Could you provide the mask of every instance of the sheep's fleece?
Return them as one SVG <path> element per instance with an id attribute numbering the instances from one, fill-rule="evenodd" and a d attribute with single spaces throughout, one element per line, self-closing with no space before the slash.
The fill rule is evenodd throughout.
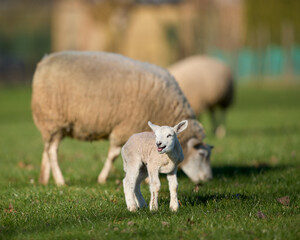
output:
<path id="1" fill-rule="evenodd" d="M 212 108 L 219 106 L 223 108 L 226 108 L 231 105 L 233 97 L 233 78 L 232 73 L 229 67 L 221 61 L 215 58 L 203 55 L 195 55 L 197 56 L 192 56 L 175 63 L 168 68 L 170 72 L 175 78 L 183 92 L 187 98 L 192 108 L 197 116 L 202 113 L 205 109 Z"/>
<path id="2" fill-rule="evenodd" d="M 195 154 L 188 142 L 196 139 L 197 145 L 202 144 L 205 136 L 202 125 L 198 123 L 190 106 L 174 78 L 164 69 L 151 64 L 140 62 L 114 53 L 83 51 L 66 51 L 48 55 L 38 64 L 33 81 L 32 108 L 34 122 L 40 131 L 44 141 L 44 150 L 41 167 L 40 182 L 44 184 L 48 184 L 51 168 L 56 185 L 64 185 L 64 180 L 58 165 L 57 152 L 59 142 L 66 136 L 85 141 L 91 141 L 105 139 L 110 140 L 110 147 L 104 168 L 98 178 L 99 183 L 105 182 L 113 161 L 120 153 L 121 147 L 132 134 L 144 131 L 150 130 L 147 124 L 149 120 L 161 125 L 174 125 L 182 119 L 189 119 L 189 128 L 181 134 L 179 138 L 185 157 L 185 161 L 189 161 L 190 153 L 195 160 Z M 202 161 L 201 155 L 197 157 Z"/>

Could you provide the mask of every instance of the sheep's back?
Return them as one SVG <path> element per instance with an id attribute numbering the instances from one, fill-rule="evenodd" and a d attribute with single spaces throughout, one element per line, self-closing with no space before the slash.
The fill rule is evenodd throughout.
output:
<path id="1" fill-rule="evenodd" d="M 194 117 L 193 113 L 177 84 L 168 72 L 156 66 L 134 60 L 115 54 L 100 52 L 77 52 L 63 52 L 49 55 L 40 62 L 35 73 L 33 84 L 32 109 L 35 122 L 45 139 L 50 138 L 53 132 L 61 130 L 65 135 L 84 140 L 95 140 L 103 138 L 113 137 L 117 144 L 123 144 L 133 133 L 148 130 L 147 121 L 149 120 L 159 124 L 172 125 L 183 119 Z"/>
<path id="2" fill-rule="evenodd" d="M 197 116 L 206 108 L 218 104 L 222 103 L 227 96 L 230 89 L 232 85 L 232 77 L 230 69 L 223 63 L 217 59 L 206 56 L 193 56 L 178 62 L 173 65 L 169 67 L 169 70 L 178 82 L 180 87 L 184 93 L 191 105 Z"/>

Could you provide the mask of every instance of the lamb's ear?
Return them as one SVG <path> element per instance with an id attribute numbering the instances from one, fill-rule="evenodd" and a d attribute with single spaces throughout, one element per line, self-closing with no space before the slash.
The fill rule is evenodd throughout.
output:
<path id="1" fill-rule="evenodd" d="M 152 130 L 154 133 L 159 127 L 159 126 L 151 123 L 149 120 L 148 123 L 149 126 Z"/>
<path id="2" fill-rule="evenodd" d="M 188 121 L 186 120 L 184 120 L 182 121 L 175 126 L 173 128 L 176 134 L 180 133 L 181 132 L 186 129 L 188 125 Z"/>

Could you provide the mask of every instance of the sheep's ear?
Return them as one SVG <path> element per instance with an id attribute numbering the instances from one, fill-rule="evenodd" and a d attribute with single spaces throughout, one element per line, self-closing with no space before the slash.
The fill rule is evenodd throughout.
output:
<path id="1" fill-rule="evenodd" d="M 175 126 L 173 128 L 176 134 L 177 134 L 183 131 L 187 128 L 188 124 L 188 121 L 186 120 L 184 120 L 182 121 Z"/>
<path id="2" fill-rule="evenodd" d="M 159 127 L 159 126 L 151 123 L 149 120 L 148 123 L 149 126 L 152 130 L 154 133 Z"/>
<path id="3" fill-rule="evenodd" d="M 188 149 L 192 149 L 195 148 L 201 144 L 201 143 L 198 139 L 194 138 L 191 138 L 188 142 L 187 144 L 188 148 Z"/>

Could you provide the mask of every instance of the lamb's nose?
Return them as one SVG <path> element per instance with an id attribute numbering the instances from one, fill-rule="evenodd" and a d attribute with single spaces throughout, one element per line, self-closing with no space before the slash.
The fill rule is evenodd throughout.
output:
<path id="1" fill-rule="evenodd" d="M 156 145 L 159 147 L 162 143 L 161 142 L 157 142 Z"/>

